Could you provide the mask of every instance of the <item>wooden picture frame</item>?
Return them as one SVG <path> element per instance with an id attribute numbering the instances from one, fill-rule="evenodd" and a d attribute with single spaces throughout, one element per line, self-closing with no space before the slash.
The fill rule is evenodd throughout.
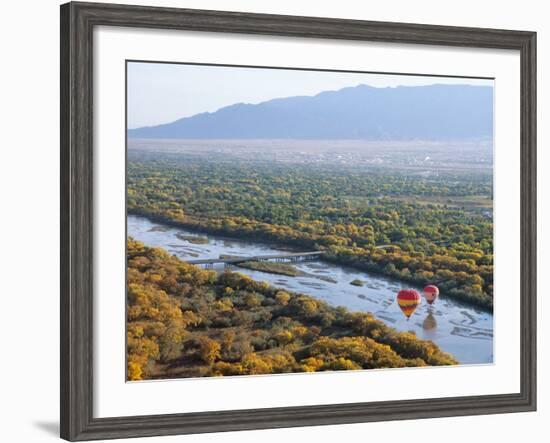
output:
<path id="1" fill-rule="evenodd" d="M 61 307 L 61 437 L 69 441 L 305 426 L 530 411 L 536 410 L 536 33 L 530 32 L 304 17 L 88 3 L 69 3 L 61 6 Z M 521 391 L 515 394 L 308 406 L 267 409 L 220 411 L 162 415 L 97 418 L 93 417 L 93 205 L 92 80 L 93 28 L 100 25 L 269 35 L 280 36 L 456 46 L 460 47 L 510 49 L 519 51 L 521 59 L 521 375 Z"/>

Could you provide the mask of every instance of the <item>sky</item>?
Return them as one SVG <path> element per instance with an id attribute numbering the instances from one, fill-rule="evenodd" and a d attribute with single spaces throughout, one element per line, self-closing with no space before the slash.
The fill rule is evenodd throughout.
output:
<path id="1" fill-rule="evenodd" d="M 204 112 L 213 112 L 223 107 L 237 103 L 249 103 L 254 104 L 276 98 L 304 95 L 315 95 L 323 91 L 340 89 L 361 84 L 378 87 L 414 86 L 436 84 L 455 84 L 492 85 L 494 80 L 379 74 L 250 68 L 159 63 L 129 62 L 127 66 L 127 116 L 129 129 L 145 126 L 151 126 L 170 122 Z"/>

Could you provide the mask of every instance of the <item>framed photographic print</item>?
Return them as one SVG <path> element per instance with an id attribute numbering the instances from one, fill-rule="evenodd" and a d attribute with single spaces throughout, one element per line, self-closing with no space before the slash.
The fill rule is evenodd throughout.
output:
<path id="1" fill-rule="evenodd" d="M 527 411 L 536 409 L 536 207 L 535 33 L 530 32 L 70 2 L 61 7 L 61 436 L 70 441 Z"/>

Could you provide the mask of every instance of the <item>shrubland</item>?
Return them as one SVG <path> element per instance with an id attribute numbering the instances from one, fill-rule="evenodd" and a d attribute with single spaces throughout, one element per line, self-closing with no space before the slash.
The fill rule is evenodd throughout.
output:
<path id="1" fill-rule="evenodd" d="M 153 156 L 132 157 L 128 165 L 128 211 L 163 222 L 201 231 L 293 246 L 297 248 L 326 250 L 325 259 L 421 285 L 435 282 L 447 296 L 464 300 L 489 309 L 493 307 L 493 254 L 492 175 L 488 172 L 446 172 L 424 176 L 417 172 L 395 171 L 338 166 L 265 163 L 214 162 L 186 157 L 157 154 Z"/>
<path id="2" fill-rule="evenodd" d="M 371 313 L 350 312 L 344 308 L 335 308 L 304 294 L 283 291 L 235 272 L 217 273 L 188 264 L 158 248 L 150 248 L 130 238 L 128 242 L 127 339 L 127 379 L 132 380 L 163 378 L 241 375 L 428 366 L 457 364 L 453 357 L 441 351 L 433 342 L 418 339 L 414 333 L 397 331 L 374 318 Z"/>

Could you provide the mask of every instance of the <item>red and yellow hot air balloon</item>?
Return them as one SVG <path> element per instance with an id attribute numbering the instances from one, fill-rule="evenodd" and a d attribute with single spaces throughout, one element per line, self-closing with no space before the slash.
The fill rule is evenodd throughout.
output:
<path id="1" fill-rule="evenodd" d="M 411 289 L 405 289 L 398 292 L 397 297 L 397 302 L 400 308 L 408 319 L 414 312 L 420 303 L 421 301 L 421 297 L 419 293 L 415 290 Z"/>
<path id="2" fill-rule="evenodd" d="M 424 295 L 429 305 L 433 304 L 437 298 L 439 294 L 439 290 L 437 286 L 433 285 L 427 285 L 423 290 Z"/>

